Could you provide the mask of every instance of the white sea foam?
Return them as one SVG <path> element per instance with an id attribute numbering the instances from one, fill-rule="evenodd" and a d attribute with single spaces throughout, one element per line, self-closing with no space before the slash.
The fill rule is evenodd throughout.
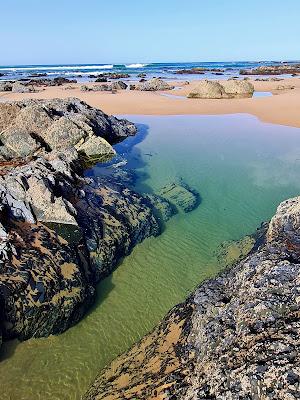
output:
<path id="1" fill-rule="evenodd" d="M 148 65 L 149 64 L 145 64 L 138 63 L 134 64 L 125 65 L 126 68 L 142 68 Z"/>

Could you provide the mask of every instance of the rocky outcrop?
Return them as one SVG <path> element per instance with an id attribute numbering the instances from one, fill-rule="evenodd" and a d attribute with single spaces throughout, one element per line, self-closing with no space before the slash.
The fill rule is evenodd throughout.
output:
<path id="1" fill-rule="evenodd" d="M 174 399 L 188 400 L 197 399 L 222 399 L 226 400 L 251 399 L 298 399 L 300 383 L 299 339 L 300 329 L 300 304 L 299 300 L 300 286 L 300 236 L 300 197 L 282 203 L 271 221 L 266 235 L 261 236 L 248 255 L 215 278 L 202 283 L 185 302 L 173 308 L 158 326 L 127 353 L 118 358 L 99 375 L 84 397 L 85 400 L 118 399 Z"/>
<path id="2" fill-rule="evenodd" d="M 80 89 L 82 90 L 80 91 L 107 91 L 126 90 L 127 88 L 127 84 L 122 81 L 116 81 L 118 82 L 114 82 L 111 84 L 94 85 L 92 86 L 82 85 Z"/>
<path id="3" fill-rule="evenodd" d="M 170 90 L 174 88 L 171 86 L 166 82 L 161 79 L 157 78 L 153 78 L 140 84 L 135 87 L 135 89 L 143 91 L 155 91 Z"/>
<path id="4" fill-rule="evenodd" d="M 16 81 L 6 82 L 4 81 L 0 82 L 0 92 L 7 91 L 11 91 L 17 93 L 21 93 L 36 92 L 36 87 L 47 86 L 45 87 L 52 86 L 60 86 L 64 84 L 77 83 L 77 80 L 72 80 L 62 77 L 58 77 L 53 79 L 41 78 L 31 79 L 27 79 Z M 39 76 L 41 75 L 36 75 Z"/>
<path id="5" fill-rule="evenodd" d="M 13 83 L 11 90 L 14 93 L 29 93 L 34 92 L 36 91 L 33 85 L 26 85 L 23 83 L 17 81 Z"/>
<path id="6" fill-rule="evenodd" d="M 13 82 L 7 81 L 0 81 L 0 92 L 5 92 L 12 91 Z"/>
<path id="7" fill-rule="evenodd" d="M 109 159 L 115 155 L 112 145 L 137 132 L 135 126 L 128 121 L 109 116 L 76 99 L 61 100 L 55 99 L 4 103 L 0 103 L 0 130 L 1 148 L 0 171 L 0 324 L 4 339 L 15 338 L 24 339 L 60 333 L 79 320 L 93 302 L 96 284 L 116 267 L 121 258 L 130 253 L 134 246 L 147 237 L 158 235 L 163 227 L 162 222 L 166 220 L 160 210 L 171 216 L 176 211 L 168 200 L 154 193 L 151 202 L 149 196 L 136 193 L 131 187 L 134 182 L 133 174 L 116 167 L 111 174 L 105 173 L 97 178 L 83 178 L 83 169 L 88 165 Z M 190 196 L 188 186 L 178 185 L 173 202 L 184 205 Z"/>
<path id="8" fill-rule="evenodd" d="M 300 73 L 300 64 L 290 64 L 282 63 L 284 64 L 269 66 L 260 66 L 260 67 L 249 70 L 240 70 L 240 75 L 274 75 L 291 74 L 291 75 Z"/>
<path id="9" fill-rule="evenodd" d="M 230 80 L 219 82 L 215 81 L 203 80 L 188 94 L 187 98 L 217 99 L 243 98 L 252 97 L 254 92 L 254 86 L 249 82 L 245 80 L 240 81 L 236 80 Z"/>
<path id="10" fill-rule="evenodd" d="M 110 157 L 115 152 L 107 141 L 113 144 L 136 132 L 135 126 L 123 120 L 119 120 L 89 106 L 85 103 L 75 98 L 64 100 L 60 99 L 48 100 L 28 100 L 0 104 L 0 136 L 1 142 L 0 155 L 4 160 L 45 155 L 54 150 L 60 151 L 69 147 L 74 147 L 85 156 L 90 156 L 91 143 L 98 143 L 99 160 L 102 161 L 107 151 Z M 100 136 L 101 140 L 96 138 Z"/>
<path id="11" fill-rule="evenodd" d="M 195 75 L 209 73 L 222 74 L 226 71 L 224 69 L 214 68 L 209 69 L 200 67 L 194 67 L 196 68 L 186 69 L 182 69 L 175 72 L 175 73 L 180 75 L 191 74 Z"/>

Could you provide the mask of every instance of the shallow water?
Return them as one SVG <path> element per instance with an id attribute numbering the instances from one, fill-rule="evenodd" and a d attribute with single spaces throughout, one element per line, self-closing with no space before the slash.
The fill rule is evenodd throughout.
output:
<path id="1" fill-rule="evenodd" d="M 136 168 L 140 176 L 137 189 L 151 191 L 180 176 L 201 194 L 202 202 L 196 210 L 188 214 L 180 214 L 167 223 L 166 229 L 160 237 L 148 239 L 136 247 L 113 274 L 99 285 L 97 303 L 83 321 L 60 336 L 32 340 L 19 344 L 15 341 L 5 345 L 1 353 L 0 376 L 1 400 L 78 400 L 98 371 L 114 357 L 125 350 L 154 326 L 170 307 L 182 300 L 203 279 L 216 273 L 222 267 L 216 263 L 214 253 L 219 244 L 225 240 L 238 239 L 254 231 L 261 222 L 270 218 L 281 200 L 300 193 L 300 129 L 262 123 L 252 116 L 245 115 L 215 116 L 129 117 L 134 121 L 143 125 L 139 136 L 117 146 L 118 151 L 125 152 L 131 149 L 132 143 L 136 143 L 128 155 L 130 160 L 129 165 Z"/>
<path id="2" fill-rule="evenodd" d="M 270 97 L 273 95 L 272 92 L 264 91 L 266 92 L 260 91 L 256 91 L 253 93 L 253 97 L 255 98 Z"/>

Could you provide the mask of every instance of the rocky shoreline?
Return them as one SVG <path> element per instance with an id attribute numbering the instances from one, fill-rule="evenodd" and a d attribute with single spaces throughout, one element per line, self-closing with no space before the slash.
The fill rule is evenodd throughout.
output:
<path id="1" fill-rule="evenodd" d="M 300 224 L 300 196 L 286 201 L 280 204 L 267 229 L 263 228 L 249 254 L 215 278 L 202 283 L 185 302 L 174 307 L 158 326 L 125 354 L 119 357 L 100 373 L 84 397 L 85 400 L 118 399 L 179 399 L 183 400 L 202 399 L 226 399 L 230 400 L 245 399 L 295 399 L 299 397 L 300 379 L 299 339 L 300 327 L 299 317 L 300 313 L 299 295 L 300 291 L 299 259 L 300 255 L 299 239 Z"/>
<path id="2" fill-rule="evenodd" d="M 162 231 L 163 223 L 178 211 L 188 212 L 197 206 L 197 195 L 181 181 L 165 187 L 161 193 L 148 195 L 139 194 L 133 190 L 134 173 L 117 167 L 112 174 L 91 178 L 84 178 L 83 171 L 88 166 L 111 159 L 116 154 L 112 145 L 136 133 L 136 127 L 128 121 L 109 116 L 72 97 L 66 100 L 34 100 L 0 103 L 0 129 L 1 135 L 0 158 L 0 193 L 1 199 L 0 230 L 0 336 L 5 340 L 16 338 L 23 340 L 33 337 L 41 337 L 62 332 L 75 323 L 83 316 L 94 300 L 96 284 L 114 269 L 122 257 L 130 253 L 134 246 L 147 237 L 157 235 Z"/>

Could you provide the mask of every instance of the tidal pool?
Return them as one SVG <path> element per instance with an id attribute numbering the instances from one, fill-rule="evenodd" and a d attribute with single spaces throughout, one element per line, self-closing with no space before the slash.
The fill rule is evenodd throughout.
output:
<path id="1" fill-rule="evenodd" d="M 139 176 L 137 191 L 153 191 L 176 178 L 180 177 L 200 193 L 202 201 L 197 209 L 188 214 L 179 214 L 166 224 L 166 229 L 160 237 L 148 239 L 136 247 L 111 276 L 99 284 L 97 303 L 81 322 L 61 335 L 42 339 L 34 339 L 21 343 L 14 341 L 4 344 L 0 354 L 0 380 L 1 400 L 79 400 L 96 374 L 109 362 L 152 328 L 172 306 L 184 299 L 191 290 L 204 279 L 217 273 L 222 267 L 218 263 L 214 254 L 220 243 L 226 240 L 235 240 L 255 231 L 258 226 L 272 216 L 279 202 L 300 193 L 300 129 L 262 123 L 254 117 L 247 115 L 225 116 L 126 116 L 140 125 L 139 136 L 127 140 L 115 148 L 129 159 L 129 167 L 135 168 Z M 96 166 L 91 173 L 97 175 L 99 170 Z"/>

